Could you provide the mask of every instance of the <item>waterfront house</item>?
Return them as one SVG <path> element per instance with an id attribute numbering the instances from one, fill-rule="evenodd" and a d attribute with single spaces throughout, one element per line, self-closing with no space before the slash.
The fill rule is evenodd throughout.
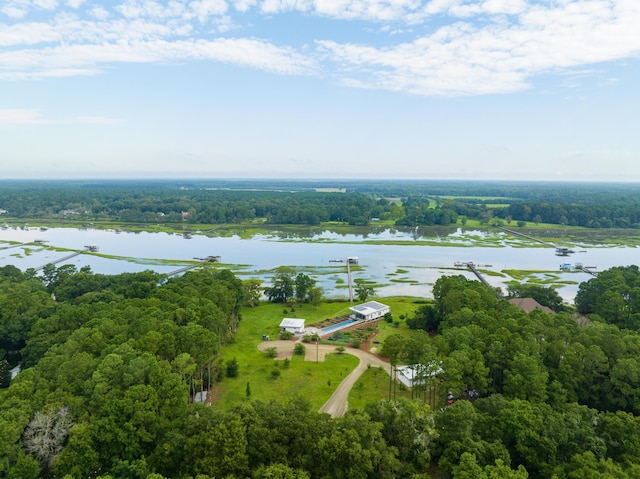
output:
<path id="1" fill-rule="evenodd" d="M 358 321 L 372 321 L 380 318 L 390 311 L 390 307 L 381 303 L 374 301 L 371 301 L 348 308 L 353 312 L 350 317 Z"/>

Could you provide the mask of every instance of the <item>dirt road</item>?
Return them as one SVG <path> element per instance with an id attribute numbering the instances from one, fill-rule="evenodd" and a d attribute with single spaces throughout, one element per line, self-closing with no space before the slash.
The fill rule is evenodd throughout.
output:
<path id="1" fill-rule="evenodd" d="M 341 417 L 346 413 L 348 406 L 348 396 L 351 389 L 368 366 L 382 368 L 390 375 L 390 364 L 365 351 L 347 347 L 343 353 L 354 355 L 360 359 L 358 366 L 342 381 L 332 395 L 321 408 L 319 412 L 330 414 L 333 417 Z M 326 354 L 334 353 L 336 348 L 334 345 L 316 345 L 312 343 L 305 344 L 306 348 L 305 361 L 324 361 Z M 258 345 L 258 349 L 262 351 L 270 347 L 276 347 L 278 352 L 278 359 L 283 359 L 292 356 L 295 342 L 291 341 L 279 341 L 273 341 L 263 342 Z"/>

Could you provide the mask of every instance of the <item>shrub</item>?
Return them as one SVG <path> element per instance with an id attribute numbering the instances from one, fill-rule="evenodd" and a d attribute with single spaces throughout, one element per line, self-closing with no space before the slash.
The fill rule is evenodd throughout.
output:
<path id="1" fill-rule="evenodd" d="M 271 378 L 275 380 L 279 378 L 281 374 L 280 370 L 276 368 L 271 371 Z"/>
<path id="2" fill-rule="evenodd" d="M 357 349 L 359 349 L 362 343 L 360 340 L 352 340 L 351 343 L 351 347 Z"/>
<path id="3" fill-rule="evenodd" d="M 339 354 L 341 354 L 345 352 L 345 347 L 343 346 L 337 346 L 335 349 L 335 351 Z"/>
<path id="4" fill-rule="evenodd" d="M 289 331 L 284 331 L 280 333 L 280 339 L 285 340 L 289 340 L 293 337 L 293 333 L 292 333 Z"/>
<path id="5" fill-rule="evenodd" d="M 277 348 L 275 347 L 268 347 L 264 352 L 267 357 L 272 358 L 276 358 L 277 356 Z"/>
<path id="6" fill-rule="evenodd" d="M 306 350 L 305 346 L 301 343 L 299 342 L 295 344 L 294 349 L 294 354 L 299 355 L 304 355 Z"/>
<path id="7" fill-rule="evenodd" d="M 226 376 L 230 378 L 234 378 L 238 376 L 239 372 L 239 366 L 236 358 L 233 358 L 227 362 L 226 369 Z"/>

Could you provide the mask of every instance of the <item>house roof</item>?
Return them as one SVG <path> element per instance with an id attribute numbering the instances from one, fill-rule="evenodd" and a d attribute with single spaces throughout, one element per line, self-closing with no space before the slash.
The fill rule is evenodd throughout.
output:
<path id="1" fill-rule="evenodd" d="M 305 321 L 304 319 L 292 318 L 285 318 L 281 321 L 280 326 L 282 328 L 304 328 Z"/>
<path id="2" fill-rule="evenodd" d="M 508 300 L 509 302 L 528 314 L 535 309 L 540 309 L 548 313 L 556 313 L 551 309 L 542 305 L 532 298 L 513 298 Z"/>
<path id="3" fill-rule="evenodd" d="M 361 313 L 361 314 L 365 315 L 384 310 L 389 308 L 389 306 L 383 304 L 375 301 L 370 301 L 365 303 L 348 308 L 355 312 Z"/>

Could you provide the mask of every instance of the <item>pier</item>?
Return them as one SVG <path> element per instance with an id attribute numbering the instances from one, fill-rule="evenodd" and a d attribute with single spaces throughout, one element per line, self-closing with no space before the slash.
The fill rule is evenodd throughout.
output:
<path id="1" fill-rule="evenodd" d="M 193 258 L 196 260 L 200 261 L 200 263 L 193 264 L 185 266 L 166 274 L 167 277 L 171 277 L 198 267 L 205 263 L 209 263 L 220 262 L 220 256 L 208 256 L 204 258 Z"/>
<path id="2" fill-rule="evenodd" d="M 575 263 L 573 266 L 569 263 L 564 263 L 560 265 L 560 271 L 581 271 L 596 277 L 598 277 L 597 266 L 585 266 L 581 263 Z"/>
<path id="3" fill-rule="evenodd" d="M 346 261 L 342 259 L 330 259 L 329 262 L 332 263 L 342 263 L 346 262 L 347 270 L 348 283 L 349 299 L 350 303 L 354 301 L 353 295 L 353 291 L 351 271 L 351 265 L 358 265 L 359 261 L 359 257 L 347 257 Z"/>
<path id="4" fill-rule="evenodd" d="M 470 261 L 468 262 L 455 262 L 454 265 L 456 267 L 465 267 L 472 271 L 479 280 L 485 285 L 493 288 L 487 281 L 477 268 L 478 267 L 490 267 L 493 265 L 485 264 L 476 264 Z"/>
<path id="5" fill-rule="evenodd" d="M 44 265 L 34 268 L 34 271 L 39 271 L 43 269 L 48 265 L 54 265 L 68 260 L 83 253 L 88 252 L 98 252 L 98 247 L 94 245 L 86 245 L 83 250 L 76 251 L 64 257 L 50 262 Z"/>
<path id="6" fill-rule="evenodd" d="M 543 245 L 555 248 L 556 250 L 561 249 L 556 244 L 542 240 L 526 234 L 510 229 L 500 226 L 495 226 L 501 230 L 517 236 L 523 237 L 530 240 L 543 244 Z"/>
<path id="7" fill-rule="evenodd" d="M 0 250 L 5 250 L 13 248 L 21 247 L 29 244 L 31 243 L 19 243 L 17 244 L 13 244 L 8 246 L 4 246 L 0 248 Z"/>
<path id="8" fill-rule="evenodd" d="M 42 239 L 37 239 L 30 243 L 29 242 L 13 244 L 7 246 L 1 247 L 0 246 L 0 251 L 19 247 L 27 246 L 31 244 L 38 244 L 40 245 L 45 243 L 49 241 Z"/>

